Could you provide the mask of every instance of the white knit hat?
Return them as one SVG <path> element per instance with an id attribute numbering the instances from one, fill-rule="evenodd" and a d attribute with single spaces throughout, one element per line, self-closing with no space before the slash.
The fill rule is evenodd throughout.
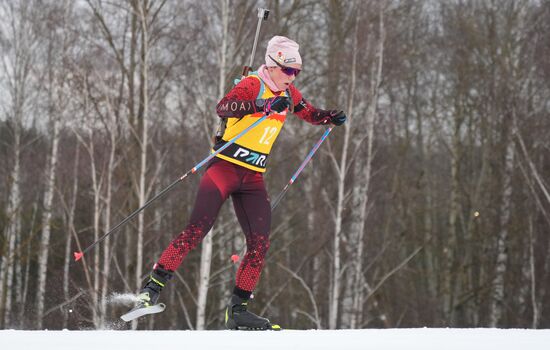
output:
<path id="1" fill-rule="evenodd" d="M 270 57 L 270 56 L 278 62 L 283 65 L 291 64 L 293 63 L 302 64 L 301 57 L 299 53 L 299 45 L 294 41 L 283 36 L 275 36 L 268 42 L 265 59 L 267 67 L 278 66 Z"/>

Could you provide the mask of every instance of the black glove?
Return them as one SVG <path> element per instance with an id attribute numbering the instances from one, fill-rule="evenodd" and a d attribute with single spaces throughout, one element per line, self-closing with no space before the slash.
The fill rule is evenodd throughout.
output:
<path id="1" fill-rule="evenodd" d="M 280 113 L 289 108 L 290 106 L 290 100 L 288 97 L 282 96 L 278 96 L 270 98 L 269 98 L 265 100 L 265 102 L 263 110 L 266 115 L 271 113 L 272 112 Z"/>
<path id="2" fill-rule="evenodd" d="M 331 110 L 318 110 L 314 115 L 314 124 L 321 125 L 325 125 L 331 123 L 337 126 L 341 125 L 346 121 L 347 117 L 343 111 Z"/>
<path id="3" fill-rule="evenodd" d="M 347 119 L 347 117 L 343 111 L 330 111 L 330 115 L 329 113 L 331 123 L 337 126 L 339 126 L 345 123 Z"/>

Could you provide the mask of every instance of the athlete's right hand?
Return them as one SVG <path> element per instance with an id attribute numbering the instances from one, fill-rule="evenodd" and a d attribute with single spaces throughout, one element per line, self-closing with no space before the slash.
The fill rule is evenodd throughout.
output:
<path id="1" fill-rule="evenodd" d="M 265 100 L 264 109 L 264 113 L 267 115 L 271 113 L 272 112 L 280 113 L 289 108 L 290 106 L 290 100 L 288 97 L 282 96 L 274 96 L 276 97 L 269 98 Z"/>

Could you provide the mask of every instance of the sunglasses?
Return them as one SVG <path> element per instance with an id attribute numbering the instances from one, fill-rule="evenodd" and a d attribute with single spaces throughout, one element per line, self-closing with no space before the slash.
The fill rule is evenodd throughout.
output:
<path id="1" fill-rule="evenodd" d="M 289 76 L 295 75 L 293 76 L 297 77 L 301 71 L 300 69 L 289 67 L 285 66 L 281 64 L 269 55 L 267 56 L 280 67 L 283 73 Z"/>

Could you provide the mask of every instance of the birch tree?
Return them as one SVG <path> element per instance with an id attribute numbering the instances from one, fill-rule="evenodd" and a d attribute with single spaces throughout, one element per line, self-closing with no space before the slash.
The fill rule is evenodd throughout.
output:
<path id="1" fill-rule="evenodd" d="M 65 0 L 60 8 L 52 8 L 50 14 L 52 22 L 59 19 L 61 36 L 59 38 L 52 29 L 48 34 L 47 65 L 48 114 L 50 127 L 51 143 L 45 179 L 47 179 L 43 201 L 43 208 L 41 221 L 42 233 L 39 249 L 38 260 L 39 264 L 36 301 L 37 301 L 37 328 L 42 328 L 44 309 L 44 301 L 46 290 L 46 281 L 48 266 L 48 260 L 50 245 L 51 225 L 58 159 L 61 119 L 68 103 L 65 80 L 68 75 L 63 62 L 66 57 L 69 43 L 69 33 L 65 28 L 71 12 L 71 5 Z M 57 27 L 52 24 L 53 29 Z M 61 13 L 59 17 L 55 15 Z M 60 47 L 56 46 L 59 42 Z"/>
<path id="2" fill-rule="evenodd" d="M 372 166 L 374 155 L 374 131 L 376 127 L 377 111 L 378 100 L 382 78 L 385 40 L 384 7 L 380 5 L 378 35 L 376 46 L 375 61 L 372 66 L 369 99 L 366 116 L 366 157 L 363 162 L 359 159 L 355 159 L 354 166 L 354 176 L 356 183 L 352 193 L 353 207 L 357 209 L 358 215 L 353 219 L 352 232 L 358 236 L 354 240 L 357 244 L 354 256 L 352 286 L 352 311 L 350 323 L 350 328 L 359 328 L 362 323 L 364 298 L 364 288 L 365 284 L 363 264 L 364 252 L 365 223 L 367 219 L 372 171 Z M 351 116 L 354 109 L 355 76 L 355 67 L 357 52 L 356 43 L 354 52 L 352 78 L 348 102 L 348 110 Z M 360 154 L 360 150 L 364 139 L 358 136 L 354 143 L 355 152 Z M 357 36 L 357 31 L 360 18 L 357 19 L 355 38 Z M 372 36 L 368 39 L 374 41 Z"/>
<path id="3" fill-rule="evenodd" d="M 346 179 L 349 169 L 348 151 L 350 146 L 351 138 L 351 128 L 350 123 L 346 123 L 339 129 L 344 129 L 339 151 L 331 148 L 329 151 L 329 158 L 335 174 L 336 184 L 336 200 L 329 199 L 328 193 L 324 192 L 326 201 L 332 209 L 331 215 L 334 223 L 333 235 L 332 252 L 331 281 L 329 302 L 328 329 L 336 329 L 338 324 L 340 297 L 342 285 L 342 269 L 343 265 L 341 251 L 341 245 L 344 233 L 342 229 L 344 210 L 347 193 Z M 345 28 L 339 27 L 334 27 L 334 31 L 330 40 L 329 66 L 336 56 L 344 42 L 344 36 Z M 341 4 L 335 1 L 330 1 L 331 10 L 329 18 L 329 28 L 330 26 L 330 21 L 343 21 L 345 14 L 345 7 Z M 337 70 L 329 70 L 335 73 L 329 73 L 328 82 L 328 86 L 338 86 L 341 82 L 339 74 Z M 327 91 L 327 104 L 335 104 L 335 99 L 333 94 Z"/>
<path id="4" fill-rule="evenodd" d="M 11 321 L 14 274 L 17 236 L 21 236 L 21 209 L 22 205 L 21 190 L 22 183 L 21 162 L 21 156 L 24 148 L 23 139 L 25 124 L 30 121 L 29 110 L 33 95 L 31 83 L 33 78 L 33 66 L 37 43 L 32 21 L 36 13 L 34 4 L 29 2 L 21 3 L 3 3 L 0 11 L 10 19 L 0 27 L 4 38 L 2 64 L 3 74 L 6 78 L 9 98 L 8 105 L 5 109 L 11 130 L 11 134 L 13 139 L 11 148 L 13 163 L 9 178 L 11 184 L 9 192 L 7 210 L 8 223 L 4 233 L 7 249 L 2 255 L 0 270 L 0 311 L 0 319 L 5 327 L 10 325 Z"/>
<path id="5" fill-rule="evenodd" d="M 65 214 L 66 219 L 67 235 L 65 245 L 65 255 L 63 271 L 63 293 L 65 301 L 70 299 L 69 291 L 70 277 L 70 267 L 72 248 L 72 237 L 76 236 L 75 219 L 75 212 L 77 200 L 77 196 L 79 189 L 79 178 L 80 174 L 78 173 L 80 157 L 80 147 L 77 142 L 75 155 L 74 159 L 72 191 L 69 203 L 66 203 L 62 200 L 66 215 Z M 68 313 L 64 313 L 62 325 L 63 329 L 66 329 L 68 325 Z"/>
<path id="6" fill-rule="evenodd" d="M 139 56 L 140 60 L 139 71 L 139 95 L 137 116 L 137 129 L 133 130 L 139 141 L 139 156 L 140 162 L 138 175 L 137 198 L 137 206 L 142 207 L 146 201 L 146 180 L 148 163 L 147 150 L 149 143 L 149 103 L 148 86 L 149 82 L 148 78 L 149 50 L 149 25 L 148 20 L 150 13 L 149 3 L 146 1 L 133 4 L 133 10 L 138 13 L 137 20 L 141 29 L 140 38 L 140 52 Z M 138 216 L 137 239 L 136 262 L 135 276 L 136 280 L 136 289 L 138 290 L 142 287 L 143 261 L 143 243 L 145 219 L 143 211 Z"/>
<path id="7" fill-rule="evenodd" d="M 197 294 L 197 305 L 196 330 L 204 330 L 206 325 L 206 314 L 207 298 L 210 281 L 210 277 L 212 258 L 214 227 L 207 234 L 202 243 L 201 252 L 201 257 L 199 271 L 199 282 Z M 224 96 L 227 77 L 227 62 L 229 38 L 228 39 L 229 13 L 229 0 L 223 0 L 221 3 L 221 37 L 218 56 L 219 60 L 218 81 L 218 101 Z M 213 134 L 210 127 L 206 127 L 205 130 L 210 130 L 206 137 Z"/>
<path id="8" fill-rule="evenodd" d="M 512 196 L 513 188 L 512 179 L 515 167 L 515 145 L 514 141 L 516 130 L 515 125 L 517 105 L 521 104 L 518 100 L 514 105 L 500 102 L 496 108 L 497 112 L 502 105 L 506 108 L 502 113 L 503 125 L 510 125 L 504 128 L 503 145 L 505 152 L 502 174 L 502 197 L 499 214 L 499 230 L 497 238 L 496 255 L 496 264 L 492 291 L 490 319 L 489 323 L 491 327 L 497 327 L 501 321 L 503 315 L 505 292 L 505 278 L 507 274 L 508 256 L 508 241 L 510 221 L 512 206 Z M 521 97 L 520 93 L 523 77 L 519 75 L 522 53 L 522 47 L 521 43 L 525 38 L 524 24 L 527 13 L 525 1 L 518 1 L 511 9 L 514 20 L 510 20 L 505 15 L 501 20 L 498 15 L 496 23 L 499 43 L 507 53 L 496 59 L 502 60 L 503 76 L 509 76 L 512 96 L 502 96 L 502 100 L 510 102 Z M 488 12 L 498 11 L 489 5 Z"/>
<path id="9" fill-rule="evenodd" d="M 197 299 L 197 307 L 196 330 L 204 330 L 206 323 L 206 310 L 207 298 L 210 281 L 210 275 L 212 260 L 212 256 L 214 229 L 211 229 L 202 242 L 199 278 L 198 294 Z M 228 33 L 229 21 L 229 0 L 223 0 L 221 4 L 221 37 L 218 56 L 219 60 L 218 83 L 218 101 L 225 95 L 227 76 L 228 41 L 229 31 Z M 206 130 L 211 129 L 206 127 Z"/>

